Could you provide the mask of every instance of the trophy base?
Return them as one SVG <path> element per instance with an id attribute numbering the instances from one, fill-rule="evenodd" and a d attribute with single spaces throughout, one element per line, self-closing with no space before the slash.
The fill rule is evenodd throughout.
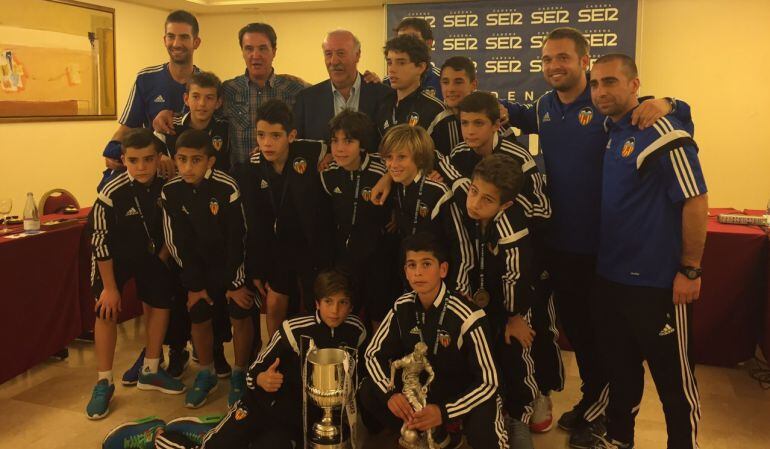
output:
<path id="1" fill-rule="evenodd" d="M 308 447 L 312 449 L 351 449 L 350 441 L 346 440 L 338 443 L 327 443 L 309 440 L 308 441 Z"/>

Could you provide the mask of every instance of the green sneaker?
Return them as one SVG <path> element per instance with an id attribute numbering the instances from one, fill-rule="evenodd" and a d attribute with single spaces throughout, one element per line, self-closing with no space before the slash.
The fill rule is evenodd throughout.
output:
<path id="1" fill-rule="evenodd" d="M 231 387 L 228 396 L 228 406 L 232 407 L 234 403 L 238 401 L 241 397 L 246 387 L 246 377 L 245 372 L 241 370 L 237 371 L 233 370 L 231 375 L 230 382 Z"/>
<path id="2" fill-rule="evenodd" d="M 138 390 L 156 390 L 168 394 L 181 394 L 187 389 L 183 382 L 172 377 L 160 367 L 156 373 L 143 373 L 139 375 L 137 386 Z"/>
<path id="3" fill-rule="evenodd" d="M 105 438 L 102 444 L 102 449 L 155 449 L 154 438 L 157 432 L 165 427 L 165 422 L 155 416 L 151 416 L 139 420 L 122 424 L 110 431 Z"/>
<path id="4" fill-rule="evenodd" d="M 216 375 L 206 370 L 198 372 L 192 387 L 187 393 L 185 403 L 188 408 L 198 408 L 205 404 L 207 396 L 216 389 L 218 380 Z"/>
<path id="5" fill-rule="evenodd" d="M 114 395 L 115 388 L 114 384 L 110 384 L 106 378 L 98 381 L 93 390 L 91 398 L 86 409 L 87 417 L 92 420 L 97 420 L 106 417 L 109 413 L 109 404 Z"/>
<path id="6" fill-rule="evenodd" d="M 222 419 L 224 415 L 211 415 L 213 416 L 195 417 L 183 417 L 172 420 L 166 426 L 166 432 L 180 434 L 197 444 L 200 445 L 204 436 L 215 427 Z"/>

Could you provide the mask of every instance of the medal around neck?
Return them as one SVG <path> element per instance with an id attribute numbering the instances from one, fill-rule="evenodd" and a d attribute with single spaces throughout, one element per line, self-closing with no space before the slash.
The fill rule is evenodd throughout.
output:
<path id="1" fill-rule="evenodd" d="M 474 293 L 472 298 L 474 303 L 481 308 L 485 308 L 489 304 L 490 300 L 490 295 L 488 291 L 484 288 L 480 288 Z"/>

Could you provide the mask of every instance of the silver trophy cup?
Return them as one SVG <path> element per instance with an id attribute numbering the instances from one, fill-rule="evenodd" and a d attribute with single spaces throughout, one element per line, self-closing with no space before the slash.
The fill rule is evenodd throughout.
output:
<path id="1" fill-rule="evenodd" d="M 314 403 L 323 410 L 323 416 L 320 422 L 314 423 L 308 434 L 308 444 L 309 448 L 328 449 L 345 449 L 350 447 L 347 435 L 343 434 L 343 428 L 341 418 L 335 423 L 334 410 L 341 410 L 345 397 L 345 378 L 344 362 L 347 354 L 344 350 L 335 348 L 311 350 L 307 357 L 308 374 L 307 379 L 307 393 Z"/>

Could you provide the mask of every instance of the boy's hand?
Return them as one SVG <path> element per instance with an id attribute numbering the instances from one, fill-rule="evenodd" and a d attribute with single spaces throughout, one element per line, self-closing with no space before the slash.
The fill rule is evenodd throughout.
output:
<path id="1" fill-rule="evenodd" d="M 153 120 L 153 129 L 164 134 L 171 135 L 175 135 L 173 123 L 173 111 L 169 110 L 161 110 L 156 116 Z"/>
<path id="2" fill-rule="evenodd" d="M 328 152 L 324 157 L 318 164 L 317 169 L 320 172 L 324 171 L 329 165 L 333 159 L 331 152 Z"/>
<path id="3" fill-rule="evenodd" d="M 107 169 L 113 170 L 122 169 L 123 165 L 121 161 L 119 160 L 109 158 L 105 157 L 105 165 Z"/>
<path id="4" fill-rule="evenodd" d="M 412 429 L 416 429 L 422 431 L 426 431 L 442 424 L 442 417 L 440 409 L 436 404 L 429 404 L 421 410 L 414 414 L 412 420 L 408 423 L 407 428 Z"/>
<path id="5" fill-rule="evenodd" d="M 371 196 L 371 202 L 376 205 L 381 206 L 384 204 L 391 190 L 392 182 L 393 182 L 391 176 L 385 173 L 375 185 L 372 189 Z"/>
<path id="6" fill-rule="evenodd" d="M 213 305 L 213 300 L 209 296 L 205 289 L 198 292 L 188 291 L 187 309 L 190 310 L 196 304 L 200 301 L 203 300 L 209 304 L 209 305 Z"/>
<path id="7" fill-rule="evenodd" d="M 439 183 L 444 183 L 444 179 L 443 178 L 439 172 L 435 170 L 432 170 L 427 176 L 428 179 Z"/>
<path id="8" fill-rule="evenodd" d="M 277 369 L 280 362 L 279 357 L 268 368 L 268 369 L 258 374 L 256 381 L 259 386 L 266 392 L 271 393 L 278 391 L 282 385 L 283 381 L 283 376 Z"/>
<path id="9" fill-rule="evenodd" d="M 516 316 L 509 317 L 505 329 L 505 343 L 511 345 L 511 336 L 517 339 L 523 348 L 529 348 L 532 344 L 534 337 L 536 333 L 524 319 L 521 315 L 514 315 Z"/>
<path id="10" fill-rule="evenodd" d="M 121 299 L 120 292 L 116 289 L 109 289 L 105 288 L 102 291 L 95 305 L 94 310 L 99 312 L 99 318 L 105 320 L 116 321 L 118 317 L 118 314 L 121 310 Z"/>
<path id="11" fill-rule="evenodd" d="M 652 99 L 644 101 L 632 112 L 631 121 L 631 125 L 637 125 L 640 130 L 642 130 L 653 125 L 658 119 L 670 113 L 672 108 L 670 103 L 664 98 Z"/>
<path id="12" fill-rule="evenodd" d="M 259 279 L 253 279 L 253 284 L 259 294 L 262 298 L 265 298 L 267 294 L 267 290 L 263 281 Z"/>
<path id="13" fill-rule="evenodd" d="M 254 294 L 244 286 L 236 290 L 228 290 L 226 294 L 227 298 L 233 301 L 240 307 L 247 310 L 251 308 L 254 304 Z"/>
<path id="14" fill-rule="evenodd" d="M 367 70 L 363 73 L 363 78 L 366 83 L 381 83 L 381 80 L 379 76 L 374 72 Z"/>
<path id="15" fill-rule="evenodd" d="M 161 154 L 158 166 L 158 172 L 159 176 L 164 178 L 169 179 L 176 175 L 176 167 L 174 161 L 169 156 L 165 154 Z"/>
<path id="16" fill-rule="evenodd" d="M 502 104 L 498 103 L 499 108 L 500 112 L 500 117 L 501 125 L 507 125 L 509 121 L 508 111 L 506 107 Z"/>
<path id="17" fill-rule="evenodd" d="M 387 404 L 389 409 L 396 417 L 400 418 L 403 422 L 408 422 L 412 419 L 414 415 L 414 411 L 405 396 L 401 393 L 397 393 L 392 395 L 389 399 Z"/>

